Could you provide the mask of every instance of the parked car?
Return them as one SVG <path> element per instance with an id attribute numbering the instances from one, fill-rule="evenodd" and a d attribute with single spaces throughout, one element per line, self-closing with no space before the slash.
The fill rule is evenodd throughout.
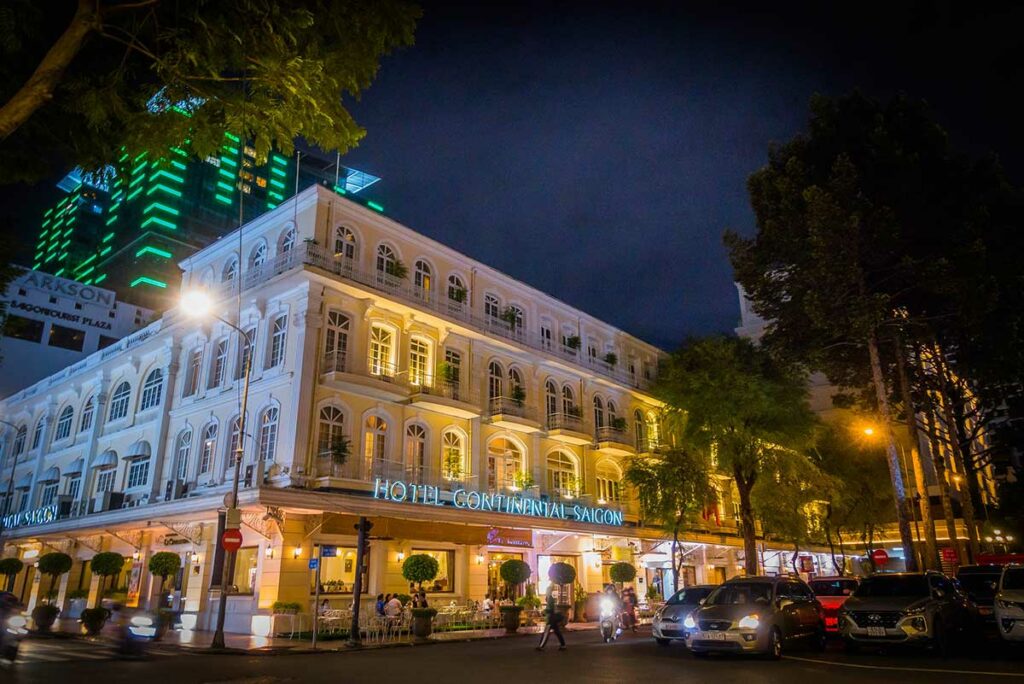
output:
<path id="1" fill-rule="evenodd" d="M 958 590 L 951 579 L 939 572 L 905 573 L 879 574 L 864 579 L 839 612 L 840 631 L 849 650 L 856 651 L 861 645 L 876 644 L 914 644 L 943 649 L 957 633 L 969 632 L 975 624 L 977 616 L 976 609 L 967 597 Z"/>
<path id="2" fill-rule="evenodd" d="M 1002 573 L 994 603 L 994 613 L 999 632 L 1003 639 L 1014 641 L 1024 641 L 1024 565 L 1010 565 L 1005 567 Z"/>
<path id="3" fill-rule="evenodd" d="M 696 656 L 703 656 L 711 652 L 764 653 L 775 659 L 780 658 L 785 644 L 798 640 L 808 640 L 814 648 L 824 649 L 826 640 L 823 609 L 808 585 L 797 578 L 781 577 L 748 577 L 729 580 L 710 593 L 702 606 L 684 620 L 684 627 L 692 632 L 687 645 Z"/>
<path id="4" fill-rule="evenodd" d="M 961 589 L 977 605 L 979 617 L 985 622 L 995 624 L 994 607 L 995 597 L 1004 567 L 1000 564 L 985 564 L 983 565 L 967 565 L 959 567 L 956 573 L 956 577 Z"/>
<path id="5" fill-rule="evenodd" d="M 691 632 L 685 626 L 685 620 L 716 587 L 716 585 L 697 585 L 678 590 L 655 614 L 652 621 L 652 633 L 658 645 L 669 645 L 672 640 L 681 640 L 686 642 Z"/>
<path id="6" fill-rule="evenodd" d="M 859 584 L 859 579 L 852 577 L 818 577 L 810 580 L 808 584 L 823 607 L 825 619 L 825 628 L 828 633 L 838 633 L 838 614 L 840 609 Z"/>

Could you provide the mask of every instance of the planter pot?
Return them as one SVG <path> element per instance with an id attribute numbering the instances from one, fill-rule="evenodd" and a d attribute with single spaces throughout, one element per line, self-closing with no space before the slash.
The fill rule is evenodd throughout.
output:
<path id="1" fill-rule="evenodd" d="M 432 618 L 428 616 L 414 616 L 412 619 L 412 630 L 413 636 L 420 640 L 427 640 L 432 633 Z"/>
<path id="2" fill-rule="evenodd" d="M 518 607 L 514 608 L 503 608 L 501 611 L 503 621 L 503 625 L 507 633 L 511 634 L 517 632 L 520 624 L 521 608 Z"/>
<path id="3" fill-rule="evenodd" d="M 96 635 L 100 633 L 107 620 L 110 616 L 110 611 L 103 608 L 96 608 L 84 610 L 80 618 L 87 635 Z"/>
<path id="4" fill-rule="evenodd" d="M 50 632 L 53 625 L 59 615 L 59 610 L 54 606 L 46 605 L 42 605 L 36 607 L 32 612 L 32 617 L 36 630 L 40 632 L 46 633 Z"/>

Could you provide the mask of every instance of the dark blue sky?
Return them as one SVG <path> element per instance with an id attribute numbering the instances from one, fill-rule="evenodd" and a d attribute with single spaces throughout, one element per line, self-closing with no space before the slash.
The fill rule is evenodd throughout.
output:
<path id="1" fill-rule="evenodd" d="M 385 179 L 371 191 L 395 219 L 652 342 L 672 348 L 686 335 L 729 330 L 737 323 L 738 304 L 720 234 L 727 227 L 751 232 L 754 221 L 746 198 L 745 179 L 764 162 L 769 142 L 788 139 L 804 127 L 809 96 L 815 91 L 839 94 L 857 86 L 880 93 L 901 89 L 940 100 L 949 95 L 956 116 L 970 73 L 962 68 L 952 37 L 962 30 L 965 18 L 936 10 L 845 16 L 809 13 L 800 8 L 762 13 L 740 8 L 650 6 L 541 3 L 449 4 L 427 2 L 415 47 L 385 60 L 378 80 L 352 109 L 369 134 L 342 162 L 370 171 Z M 976 111 L 963 125 L 974 126 Z"/>

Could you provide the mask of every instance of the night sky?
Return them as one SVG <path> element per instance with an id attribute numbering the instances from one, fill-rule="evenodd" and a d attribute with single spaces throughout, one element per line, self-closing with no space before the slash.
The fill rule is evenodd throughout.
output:
<path id="1" fill-rule="evenodd" d="M 723 229 L 754 230 L 745 190 L 746 177 L 764 163 L 769 143 L 788 139 L 805 127 L 808 98 L 815 92 L 840 95 L 855 87 L 883 97 L 898 91 L 929 100 L 959 146 L 973 153 L 998 152 L 1018 183 L 1022 169 L 1020 28 L 1023 10 L 917 4 L 913 10 L 858 3 L 848 8 L 766 4 L 762 11 L 736 4 L 452 3 L 426 2 L 415 46 L 385 60 L 377 81 L 351 109 L 369 134 L 342 162 L 384 177 L 370 192 L 396 220 L 652 342 L 673 349 L 686 335 L 732 330 L 738 320 L 738 304 L 721 238 Z"/>

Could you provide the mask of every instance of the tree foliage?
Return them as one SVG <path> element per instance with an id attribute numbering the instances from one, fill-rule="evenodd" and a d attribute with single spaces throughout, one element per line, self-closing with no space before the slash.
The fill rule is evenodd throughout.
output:
<path id="1" fill-rule="evenodd" d="M 532 570 L 526 562 L 518 559 L 510 559 L 503 562 L 499 568 L 499 574 L 503 581 L 514 587 L 520 585 L 529 580 Z"/>
<path id="2" fill-rule="evenodd" d="M 567 563 L 561 562 L 557 562 L 550 565 L 548 572 L 548 576 L 549 580 L 557 585 L 562 585 L 571 584 L 575 581 L 577 573 L 574 567 Z"/>
<path id="3" fill-rule="evenodd" d="M 181 569 L 181 559 L 179 555 L 171 552 L 164 551 L 153 554 L 148 561 L 148 569 L 151 574 L 161 578 L 161 587 L 165 584 L 168 577 L 176 574 Z"/>
<path id="4" fill-rule="evenodd" d="M 73 565 L 73 561 L 70 555 L 60 552 L 52 552 L 40 556 L 38 560 L 38 570 L 43 574 L 48 575 L 54 580 L 58 577 L 70 571 Z"/>
<path id="5" fill-rule="evenodd" d="M 0 559 L 0 574 L 8 578 L 8 585 L 18 573 L 21 572 L 24 566 L 23 562 L 17 558 L 9 557 L 11 558 L 6 558 Z"/>
<path id="6" fill-rule="evenodd" d="M 419 587 L 422 587 L 422 583 L 431 581 L 435 579 L 439 570 L 439 564 L 436 558 L 427 554 L 412 554 L 404 560 L 402 568 L 402 575 L 407 581 L 416 582 Z"/>
<path id="7" fill-rule="evenodd" d="M 612 582 L 619 583 L 632 582 L 636 576 L 636 568 L 630 563 L 622 561 L 614 563 L 609 569 L 609 576 Z"/>
<path id="8" fill-rule="evenodd" d="M 118 159 L 122 145 L 131 153 L 188 144 L 190 152 L 202 158 L 219 148 L 227 131 L 253 142 L 260 160 L 273 148 L 290 154 L 296 136 L 325 149 L 345 151 L 366 134 L 348 111 L 348 104 L 372 83 L 382 57 L 411 44 L 420 9 L 402 0 L 367 3 L 353 0 L 295 0 L 285 3 L 268 0 L 201 0 L 196 2 L 85 0 L 62 5 L 15 0 L 2 9 L 0 51 L 0 131 L 7 179 L 33 179 L 74 164 L 95 170 Z"/>
<path id="9" fill-rule="evenodd" d="M 121 572 L 125 563 L 125 559 L 121 554 L 114 552 L 102 552 L 95 555 L 90 562 L 90 568 L 93 574 L 103 577 L 115 576 Z"/>

